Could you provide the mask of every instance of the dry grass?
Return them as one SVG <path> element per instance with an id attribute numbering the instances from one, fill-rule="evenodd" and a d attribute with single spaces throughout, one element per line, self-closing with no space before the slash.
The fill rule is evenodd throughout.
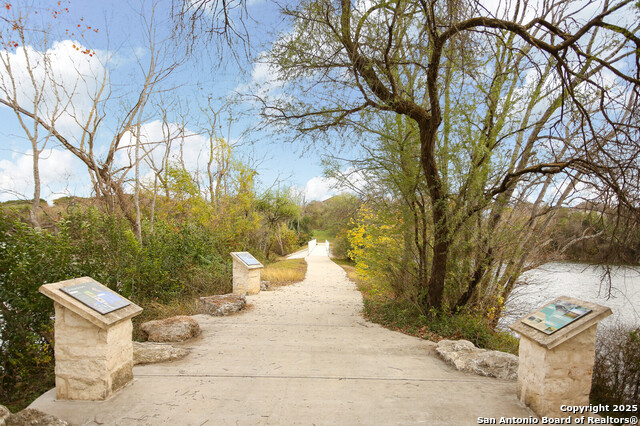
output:
<path id="1" fill-rule="evenodd" d="M 292 284 L 304 280 L 307 268 L 307 262 L 303 259 L 290 259 L 273 263 L 266 266 L 261 272 L 261 280 L 270 281 L 271 286 L 280 286 Z"/>

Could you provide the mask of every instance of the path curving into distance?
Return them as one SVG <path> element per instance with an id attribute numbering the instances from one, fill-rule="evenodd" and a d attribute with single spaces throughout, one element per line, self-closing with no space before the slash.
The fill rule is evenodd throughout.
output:
<path id="1" fill-rule="evenodd" d="M 433 343 L 386 329 L 363 320 L 361 295 L 342 269 L 327 257 L 324 245 L 319 244 L 307 258 L 308 272 L 304 282 L 247 297 L 250 308 L 242 313 L 227 317 L 195 316 L 203 330 L 201 336 L 179 345 L 191 349 L 191 354 L 181 361 L 134 367 L 134 382 L 110 399 L 102 402 L 55 401 L 55 390 L 48 391 L 30 406 L 65 419 L 73 424 L 138 425 L 287 425 L 294 424 L 337 425 L 415 425 L 476 425 L 478 417 L 528 417 L 532 414 L 516 400 L 516 383 L 454 371 L 436 356 Z"/>

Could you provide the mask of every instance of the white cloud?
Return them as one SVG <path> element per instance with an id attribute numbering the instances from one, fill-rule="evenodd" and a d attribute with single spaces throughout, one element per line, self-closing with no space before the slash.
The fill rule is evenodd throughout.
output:
<path id="1" fill-rule="evenodd" d="M 342 192 L 335 189 L 338 182 L 334 179 L 317 176 L 312 178 L 306 183 L 304 191 L 306 200 L 310 201 L 314 200 L 323 201 Z"/>
<path id="2" fill-rule="evenodd" d="M 82 122 L 87 119 L 107 72 L 103 64 L 108 59 L 105 51 L 88 52 L 78 41 L 65 40 L 53 43 L 44 53 L 31 46 L 19 46 L 13 51 L 0 50 L 1 61 L 0 66 L 0 97 L 5 98 L 16 98 L 20 106 L 31 112 L 35 112 L 49 122 L 55 121 L 56 128 L 65 134 L 77 135 L 80 129 L 76 121 Z M 40 99 L 35 101 L 37 91 L 41 93 Z M 105 81 L 108 90 L 109 81 L 107 77 Z"/>
<path id="3" fill-rule="evenodd" d="M 314 177 L 307 181 L 304 191 L 305 197 L 307 201 L 317 200 L 323 201 L 333 196 L 346 192 L 352 194 L 362 192 L 369 185 L 371 180 L 367 178 L 366 173 L 360 170 L 355 170 L 352 166 L 340 171 L 339 179 L 319 176 Z"/>
<path id="4" fill-rule="evenodd" d="M 41 187 L 41 197 L 50 202 L 57 197 L 71 194 L 85 196 L 90 193 L 90 185 L 87 185 L 88 179 L 86 168 L 73 154 L 68 151 L 60 149 L 45 149 L 41 154 L 39 163 Z M 0 201 L 4 201 L 19 198 L 29 199 L 33 198 L 34 187 L 33 170 L 33 157 L 31 151 L 21 153 L 15 153 L 11 159 L 0 160 Z"/>
<path id="5" fill-rule="evenodd" d="M 284 99 L 282 100 L 292 99 L 290 95 L 283 92 L 282 88 L 286 85 L 282 76 L 274 65 L 269 62 L 269 58 L 266 52 L 261 52 L 254 64 L 251 74 L 251 81 L 248 83 L 242 83 L 237 86 L 235 92 L 245 95 L 250 93 L 263 99 Z M 253 101 L 248 102 L 253 104 Z"/>

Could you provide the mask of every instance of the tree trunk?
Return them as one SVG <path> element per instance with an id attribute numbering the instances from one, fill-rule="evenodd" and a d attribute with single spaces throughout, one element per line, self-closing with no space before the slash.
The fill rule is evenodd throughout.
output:
<path id="1" fill-rule="evenodd" d="M 153 196 L 150 209 L 150 233 L 152 236 L 154 232 L 155 212 L 155 208 L 157 199 L 158 191 L 158 173 L 155 173 L 154 182 Z"/>
<path id="2" fill-rule="evenodd" d="M 40 207 L 41 185 L 39 171 L 39 156 L 40 152 L 38 149 L 37 142 L 32 141 L 33 155 L 33 167 L 34 189 L 34 194 L 31 207 L 29 214 L 29 219 L 33 227 L 39 228 L 40 226 L 39 222 L 37 218 L 37 212 Z"/>
<path id="3" fill-rule="evenodd" d="M 136 236 L 139 243 L 142 243 L 141 226 L 140 194 L 140 157 L 139 159 L 140 151 L 140 121 L 138 121 L 137 128 L 136 140 L 135 153 L 135 184 L 134 193 L 135 215 L 135 226 Z"/>
<path id="4" fill-rule="evenodd" d="M 451 238 L 449 231 L 448 210 L 446 192 L 443 187 L 440 174 L 437 167 L 435 155 L 435 143 L 438 127 L 441 121 L 439 110 L 434 110 L 429 118 L 418 120 L 420 132 L 421 152 L 420 161 L 425 174 L 426 181 L 432 206 L 432 214 L 434 238 L 433 255 L 430 275 L 427 283 L 426 300 L 423 300 L 423 304 L 427 310 L 433 308 L 442 309 L 444 289 Z"/>

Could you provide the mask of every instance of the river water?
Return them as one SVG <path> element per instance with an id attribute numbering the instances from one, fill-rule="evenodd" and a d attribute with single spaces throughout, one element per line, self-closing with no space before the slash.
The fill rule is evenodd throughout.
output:
<path id="1" fill-rule="evenodd" d="M 524 274 L 521 279 L 528 284 L 516 288 L 506 302 L 503 316 L 499 326 L 504 327 L 532 311 L 543 306 L 554 299 L 561 296 L 569 296 L 610 307 L 614 313 L 603 321 L 600 324 L 607 327 L 619 324 L 630 326 L 640 326 L 640 267 L 615 266 L 611 268 L 611 291 L 609 291 L 609 283 L 602 280 L 605 269 L 601 266 L 563 262 L 551 262 Z"/>

